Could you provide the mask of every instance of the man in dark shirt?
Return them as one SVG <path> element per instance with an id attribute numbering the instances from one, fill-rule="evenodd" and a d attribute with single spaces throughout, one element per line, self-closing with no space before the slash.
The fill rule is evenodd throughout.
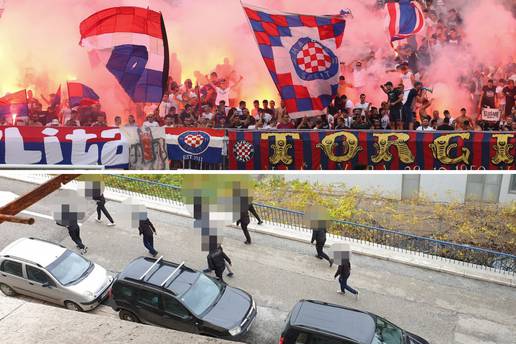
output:
<path id="1" fill-rule="evenodd" d="M 156 233 L 156 229 L 148 218 L 144 219 L 146 220 L 140 220 L 138 230 L 139 228 L 139 234 L 143 236 L 143 242 L 144 246 L 148 249 L 149 253 L 154 257 L 158 254 L 158 250 L 157 252 L 154 247 L 153 237 Z"/>
<path id="2" fill-rule="evenodd" d="M 505 110 L 505 117 L 507 118 L 512 115 L 511 114 L 515 103 L 516 89 L 514 86 L 514 80 L 509 80 L 507 86 L 503 88 L 503 95 L 504 95 L 506 99 Z"/>
<path id="3" fill-rule="evenodd" d="M 442 131 L 453 131 L 454 129 L 454 127 L 450 125 L 450 119 L 446 117 L 443 120 L 443 124 L 439 125 L 437 128 L 437 130 Z"/>
<path id="4" fill-rule="evenodd" d="M 485 107 L 494 109 L 496 106 L 495 100 L 496 94 L 496 87 L 494 86 L 494 82 L 493 80 L 489 80 L 487 85 L 483 86 L 483 91 L 481 99 L 481 107 L 483 108 Z"/>
<path id="5" fill-rule="evenodd" d="M 390 120 L 394 125 L 395 129 L 402 130 L 402 109 L 403 91 L 398 88 L 393 88 L 392 82 L 388 82 L 384 85 L 381 85 L 381 89 L 387 94 L 390 112 Z"/>

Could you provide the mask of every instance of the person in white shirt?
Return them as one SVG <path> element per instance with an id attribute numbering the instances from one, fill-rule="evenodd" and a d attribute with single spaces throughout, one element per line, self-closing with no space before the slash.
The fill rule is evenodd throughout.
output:
<path id="1" fill-rule="evenodd" d="M 229 100 L 229 96 L 232 88 L 236 86 L 240 83 L 243 78 L 242 75 L 239 80 L 235 83 L 231 85 L 230 85 L 228 80 L 224 79 L 220 80 L 220 85 L 218 86 L 211 84 L 215 89 L 217 93 L 217 95 L 215 103 L 218 104 L 223 100 L 226 104 L 230 104 Z"/>
<path id="2" fill-rule="evenodd" d="M 210 107 L 207 105 L 203 105 L 202 108 L 202 112 L 200 116 L 201 119 L 205 119 L 208 121 L 212 120 L 214 116 L 214 114 L 210 111 Z"/>
<path id="3" fill-rule="evenodd" d="M 345 95 L 344 94 L 341 98 L 342 104 L 344 104 L 344 106 L 346 113 L 351 114 L 352 110 L 353 110 L 354 106 L 353 102 Z"/>
<path id="4" fill-rule="evenodd" d="M 169 97 L 168 95 L 164 95 L 162 101 L 159 106 L 159 115 L 162 119 L 163 118 L 168 114 L 170 109 L 172 106 L 172 105 L 169 101 Z"/>
<path id="5" fill-rule="evenodd" d="M 361 94 L 360 97 L 360 103 L 356 104 L 355 104 L 354 108 L 357 109 L 357 108 L 362 110 L 361 115 L 365 115 L 367 111 L 368 113 L 370 109 L 370 103 L 366 102 L 366 96 L 365 94 Z"/>
<path id="6" fill-rule="evenodd" d="M 146 121 L 143 122 L 142 127 L 149 127 L 147 128 L 155 127 L 159 127 L 159 123 L 155 121 L 154 116 L 153 114 L 149 114 L 146 118 Z"/>
<path id="7" fill-rule="evenodd" d="M 414 90 L 415 82 L 415 78 L 414 74 L 410 71 L 408 67 L 408 63 L 403 63 L 399 66 L 400 76 L 400 81 L 404 86 L 404 91 L 403 104 L 405 104 L 407 100 L 408 96 L 408 95 L 413 88 Z"/>
<path id="8" fill-rule="evenodd" d="M 435 131 L 435 129 L 434 128 L 430 126 L 430 121 L 428 117 L 423 117 L 421 121 L 421 126 L 420 126 L 415 130 L 418 131 Z"/>

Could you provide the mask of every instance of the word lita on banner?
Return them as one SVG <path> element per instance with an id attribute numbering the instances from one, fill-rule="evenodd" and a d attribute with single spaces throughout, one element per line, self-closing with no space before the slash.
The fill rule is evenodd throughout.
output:
<path id="1" fill-rule="evenodd" d="M 58 128 L 48 127 L 0 127 L 0 164 L 14 165 L 19 164 L 74 165 L 102 165 L 107 168 L 128 168 L 129 158 L 128 144 L 122 132 L 117 128 L 72 128 L 62 127 Z"/>

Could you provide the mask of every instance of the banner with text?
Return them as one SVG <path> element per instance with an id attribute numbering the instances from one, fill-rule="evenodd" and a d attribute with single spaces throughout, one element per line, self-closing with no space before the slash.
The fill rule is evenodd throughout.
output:
<path id="1" fill-rule="evenodd" d="M 225 130 L 201 128 L 166 128 L 165 130 L 168 155 L 169 159 L 178 161 L 191 160 L 203 163 L 216 164 L 222 163 L 223 150 Z"/>
<path id="2" fill-rule="evenodd" d="M 129 165 L 129 148 L 124 135 L 118 128 L 88 127 L 22 127 L 0 127 L 0 164 L 15 165 L 101 165 L 107 168 L 127 169 Z"/>
<path id="3" fill-rule="evenodd" d="M 230 131 L 228 147 L 229 169 L 242 170 L 268 170 L 272 169 L 315 170 L 385 169 L 390 170 L 453 170 L 511 170 L 515 169 L 516 143 L 516 132 L 458 132 L 374 131 L 329 131 Z"/>
<path id="4" fill-rule="evenodd" d="M 501 110 L 499 109 L 487 108 L 483 108 L 481 114 L 481 120 L 492 122 L 496 122 L 500 121 L 501 117 Z"/>

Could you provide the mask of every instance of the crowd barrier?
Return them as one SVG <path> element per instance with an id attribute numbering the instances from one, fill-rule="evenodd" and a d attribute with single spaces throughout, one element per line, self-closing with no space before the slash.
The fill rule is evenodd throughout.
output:
<path id="1" fill-rule="evenodd" d="M 354 169 L 419 170 L 509 170 L 515 169 L 516 145 L 516 132 L 444 132 L 345 130 L 341 131 L 323 130 L 236 130 L 193 128 L 135 127 L 113 128 L 83 127 L 78 128 L 68 127 L 51 128 L 41 127 L 0 127 L 0 164 L 9 166 L 24 165 L 101 165 L 108 168 L 140 170 L 193 169 L 237 170 L 350 170 Z"/>

